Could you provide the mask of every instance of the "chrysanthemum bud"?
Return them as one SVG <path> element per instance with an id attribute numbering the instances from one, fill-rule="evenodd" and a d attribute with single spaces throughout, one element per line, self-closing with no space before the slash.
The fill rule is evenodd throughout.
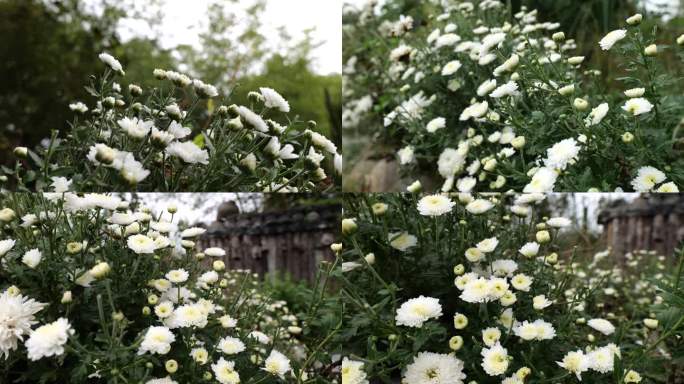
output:
<path id="1" fill-rule="evenodd" d="M 541 243 L 545 243 L 550 241 L 550 234 L 548 231 L 544 230 L 537 232 L 535 237 L 536 237 L 537 242 Z"/>
<path id="2" fill-rule="evenodd" d="M 5 208 L 1 210 L 0 211 L 0 221 L 5 222 L 9 222 L 13 220 L 16 216 L 16 215 L 15 211 L 9 208 Z"/>
<path id="3" fill-rule="evenodd" d="M 103 277 L 108 274 L 111 269 L 108 263 L 104 262 L 100 262 L 91 268 L 89 272 L 94 278 L 98 279 Z"/>
<path id="4" fill-rule="evenodd" d="M 330 247 L 333 252 L 337 253 L 341 252 L 342 248 L 342 244 L 340 243 L 332 243 Z"/>
<path id="5" fill-rule="evenodd" d="M 484 164 L 483 169 L 486 171 L 492 171 L 495 169 L 496 169 L 498 163 L 497 160 L 492 158 L 493 159 L 488 159 Z"/>
<path id="6" fill-rule="evenodd" d="M 228 120 L 227 124 L 227 128 L 231 130 L 239 130 L 244 128 L 242 127 L 244 127 L 240 118 L 239 117 L 235 117 L 235 118 Z"/>
<path id="7" fill-rule="evenodd" d="M 178 364 L 176 360 L 170 359 L 165 362 L 165 368 L 168 373 L 174 373 L 176 372 L 178 368 Z"/>
<path id="8" fill-rule="evenodd" d="M 560 88 L 558 91 L 559 94 L 563 96 L 567 96 L 573 94 L 575 90 L 575 88 L 574 84 L 571 84 Z"/>
<path id="9" fill-rule="evenodd" d="M 195 247 L 195 242 L 188 240 L 182 240 L 181 242 L 181 246 L 186 249 L 191 249 Z"/>
<path id="10" fill-rule="evenodd" d="M 317 125 L 316 121 L 311 120 L 307 122 L 307 125 L 308 129 L 313 130 L 315 130 L 317 126 Z"/>
<path id="11" fill-rule="evenodd" d="M 102 104 L 106 107 L 110 108 L 114 107 L 116 103 L 116 99 L 113 97 L 110 96 L 103 99 Z"/>
<path id="12" fill-rule="evenodd" d="M 407 187 L 407 190 L 408 192 L 416 194 L 420 192 L 422 188 L 422 186 L 419 180 L 417 180 Z"/>
<path id="13" fill-rule="evenodd" d="M 684 34 L 680 35 L 676 40 L 677 44 L 680 45 L 684 45 Z"/>
<path id="14" fill-rule="evenodd" d="M 151 308 L 148 306 L 144 306 L 142 309 L 142 314 L 145 316 L 149 316 L 151 313 Z"/>
<path id="15" fill-rule="evenodd" d="M 651 44 L 644 49 L 644 54 L 647 56 L 654 56 L 657 54 L 658 50 L 657 45 L 655 44 Z"/>
<path id="16" fill-rule="evenodd" d="M 552 37 L 553 40 L 559 42 L 565 40 L 565 36 L 564 32 L 557 32 L 553 34 Z"/>
<path id="17" fill-rule="evenodd" d="M 585 57 L 583 56 L 574 56 L 576 57 L 571 57 L 567 60 L 569 64 L 574 65 L 578 65 L 582 63 L 584 61 Z"/>
<path id="18" fill-rule="evenodd" d="M 642 14 L 636 14 L 626 19 L 627 24 L 632 25 L 632 26 L 637 25 L 641 22 L 643 18 Z"/>
<path id="19" fill-rule="evenodd" d="M 217 261 L 214 261 L 212 266 L 215 271 L 219 272 L 225 270 L 225 264 L 224 262 L 220 260 L 215 260 Z"/>
<path id="20" fill-rule="evenodd" d="M 558 254 L 554 252 L 554 253 L 549 254 L 546 258 L 546 262 L 553 265 L 554 264 L 556 264 L 558 260 Z"/>
<path id="21" fill-rule="evenodd" d="M 629 384 L 634 383 L 638 383 L 642 381 L 642 379 L 641 375 L 637 372 L 633 370 L 629 370 L 626 374 L 624 379 L 624 383 Z"/>
<path id="22" fill-rule="evenodd" d="M 64 304 L 71 303 L 72 301 L 72 292 L 70 291 L 65 291 L 61 299 L 61 303 Z"/>
<path id="23" fill-rule="evenodd" d="M 15 147 L 13 152 L 15 156 L 23 158 L 27 157 L 28 151 L 29 150 L 25 147 Z"/>
<path id="24" fill-rule="evenodd" d="M 573 106 L 576 110 L 581 111 L 585 111 L 589 106 L 589 102 L 584 99 L 580 98 L 576 98 L 573 103 Z"/>
<path id="25" fill-rule="evenodd" d="M 133 84 L 130 84 L 129 86 L 129 90 L 130 94 L 134 96 L 138 96 L 142 95 L 143 91 L 141 87 L 137 85 Z"/>
<path id="26" fill-rule="evenodd" d="M 71 254 L 75 254 L 80 252 L 82 250 L 83 246 L 81 242 L 69 242 L 66 247 L 67 249 L 67 253 Z"/>
<path id="27" fill-rule="evenodd" d="M 159 80 L 163 80 L 166 79 L 167 75 L 166 71 L 165 71 L 161 69 L 154 69 L 153 72 L 154 77 Z"/>
<path id="28" fill-rule="evenodd" d="M 345 234 L 351 234 L 355 232 L 357 228 L 357 223 L 356 225 L 355 219 L 352 218 L 342 219 L 342 225 L 341 223 L 342 229 L 342 233 Z"/>
<path id="29" fill-rule="evenodd" d="M 121 311 L 117 311 L 117 312 L 112 313 L 112 320 L 119 322 L 123 321 L 125 317 L 123 313 Z"/>
<path id="30" fill-rule="evenodd" d="M 453 336 L 449 341 L 449 347 L 454 351 L 458 351 L 463 345 L 463 338 L 460 336 Z"/>
<path id="31" fill-rule="evenodd" d="M 175 204 L 171 204 L 167 207 L 167 211 L 171 214 L 173 215 L 174 214 L 178 211 L 177 206 Z"/>
<path id="32" fill-rule="evenodd" d="M 465 315 L 458 313 L 456 313 L 453 318 L 454 328 L 458 330 L 463 329 L 468 325 L 468 319 Z"/>
<path id="33" fill-rule="evenodd" d="M 158 296 L 154 294 L 150 294 L 147 299 L 148 303 L 151 305 L 156 305 L 158 302 L 159 298 Z"/>
<path id="34" fill-rule="evenodd" d="M 517 136 L 511 141 L 511 145 L 516 149 L 519 149 L 524 147 L 526 143 L 525 137 L 523 136 Z"/>
<path id="35" fill-rule="evenodd" d="M 629 132 L 625 132 L 621 137 L 623 142 L 626 143 L 630 143 L 634 140 L 634 136 L 633 134 Z"/>
<path id="36" fill-rule="evenodd" d="M 379 216 L 381 216 L 385 214 L 388 208 L 387 204 L 381 203 L 376 203 L 371 206 L 374 215 Z"/>
<path id="37" fill-rule="evenodd" d="M 465 267 L 462 265 L 464 264 L 459 264 L 455 266 L 454 267 L 453 271 L 455 275 L 462 275 L 465 271 Z"/>
<path id="38" fill-rule="evenodd" d="M 375 260 L 375 257 L 374 253 L 368 253 L 364 258 L 366 262 L 370 265 L 374 264 Z"/>
<path id="39" fill-rule="evenodd" d="M 643 320 L 643 321 L 646 327 L 650 329 L 655 329 L 658 327 L 659 321 L 656 319 L 647 318 Z"/>
<path id="40" fill-rule="evenodd" d="M 228 107 L 228 113 L 231 118 L 236 118 L 240 116 L 239 110 L 240 112 L 240 110 L 238 106 L 234 104 L 233 104 Z"/>

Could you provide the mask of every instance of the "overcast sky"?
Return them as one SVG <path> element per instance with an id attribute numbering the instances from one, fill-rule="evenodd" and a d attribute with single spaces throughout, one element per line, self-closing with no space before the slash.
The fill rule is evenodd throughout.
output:
<path id="1" fill-rule="evenodd" d="M 264 26 L 263 35 L 277 37 L 276 28 L 284 25 L 295 41 L 302 37 L 304 29 L 316 27 L 313 34 L 314 40 L 324 43 L 313 52 L 314 58 L 314 70 L 320 74 L 341 73 L 341 57 L 342 43 L 341 24 L 342 0 L 268 0 L 261 22 Z M 161 27 L 162 31 L 161 42 L 165 48 L 171 48 L 180 44 L 190 44 L 199 47 L 199 34 L 202 30 L 197 26 L 206 20 L 206 12 L 211 0 L 164 0 L 165 4 L 163 8 L 164 16 Z M 134 35 L 149 35 L 151 31 L 144 21 L 132 19 L 126 19 L 122 24 L 119 32 L 124 40 Z M 245 0 L 241 4 L 248 5 L 253 1 Z"/>

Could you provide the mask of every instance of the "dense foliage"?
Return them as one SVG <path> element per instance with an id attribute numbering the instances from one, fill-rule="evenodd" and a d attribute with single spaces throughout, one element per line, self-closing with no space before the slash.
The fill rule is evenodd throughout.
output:
<path id="1" fill-rule="evenodd" d="M 656 28 L 648 30 L 642 26 L 643 15 L 635 15 L 595 43 L 599 55 L 610 56 L 618 66 L 603 73 L 587 65 L 588 59 L 575 53 L 577 45 L 573 37 L 560 31 L 560 23 L 538 20 L 538 11 L 522 6 L 516 13 L 507 1 L 434 1 L 415 4 L 406 1 L 388 2 L 376 13 L 372 2 L 362 10 L 345 16 L 345 88 L 344 129 L 375 138 L 380 145 L 391 148 L 408 183 L 417 179 L 428 189 L 472 191 L 510 190 L 532 192 L 563 191 L 604 191 L 623 190 L 676 192 L 684 177 L 680 150 L 681 120 L 684 113 L 681 100 L 681 66 L 683 36 L 662 41 Z M 677 56 L 675 68 L 666 67 L 661 59 L 664 51 Z M 619 82 L 619 88 L 604 88 L 608 82 Z"/>
<path id="2" fill-rule="evenodd" d="M 266 286 L 248 271 L 226 271 L 221 248 L 198 249 L 199 238 L 205 229 L 178 227 L 173 204 L 165 212 L 154 212 L 114 196 L 59 194 L 11 194 L 0 197 L 0 262 L 0 381 L 15 383 L 132 383 L 165 384 L 199 382 L 240 383 L 329 383 L 335 380 L 333 356 L 327 351 L 330 338 L 341 325 L 332 299 L 324 285 L 333 263 L 322 266 L 319 286 L 297 286 L 293 296 L 303 298 L 292 311 L 274 286 Z"/>
<path id="3" fill-rule="evenodd" d="M 682 339 L 676 336 L 684 329 L 681 279 L 682 253 L 677 254 L 680 270 L 670 273 L 673 259 L 643 251 L 618 256 L 609 250 L 587 257 L 577 250 L 560 249 L 556 240 L 572 223 L 564 217 L 541 217 L 536 208 L 544 199 L 544 195 L 470 196 L 375 194 L 346 197 L 342 265 L 336 274 L 342 283 L 341 293 L 348 307 L 340 343 L 346 347 L 348 382 L 394 382 L 401 377 L 407 383 L 537 383 L 602 383 L 671 382 L 681 375 Z"/>

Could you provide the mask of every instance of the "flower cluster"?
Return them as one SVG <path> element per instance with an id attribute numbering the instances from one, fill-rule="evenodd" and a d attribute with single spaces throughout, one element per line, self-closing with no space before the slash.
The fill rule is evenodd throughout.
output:
<path id="1" fill-rule="evenodd" d="M 603 55 L 611 55 L 626 68 L 625 73 L 604 73 L 583 67 L 585 57 L 575 54 L 577 43 L 558 30 L 560 23 L 538 21 L 536 11 L 524 7 L 517 13 L 509 9 L 506 1 L 486 0 L 454 2 L 430 0 L 403 7 L 391 1 L 375 13 L 372 3 L 365 9 L 347 12 L 344 29 L 350 43 L 346 50 L 344 77 L 346 103 L 343 114 L 344 128 L 350 132 L 372 136 L 386 148 L 393 145 L 403 175 L 409 183 L 417 179 L 429 188 L 460 192 L 510 190 L 527 192 L 632 190 L 639 191 L 677 192 L 684 181 L 680 171 L 684 166 L 671 138 L 676 139 L 684 109 L 675 100 L 679 86 L 669 80 L 657 55 L 664 45 L 676 50 L 684 43 L 684 38 L 655 44 L 656 36 L 644 33 L 640 26 L 641 14 L 627 20 L 625 28 L 610 33 L 597 43 Z M 602 85 L 606 78 L 619 80 L 618 91 L 608 92 Z M 419 16 L 422 23 L 405 22 L 412 16 L 397 16 L 396 9 Z M 378 135 L 368 131 L 367 126 L 377 126 Z"/>
<path id="2" fill-rule="evenodd" d="M 151 191 L 259 191 L 279 192 L 320 191 L 335 188 L 342 165 L 342 159 L 335 144 L 316 131 L 316 122 L 291 121 L 286 114 L 290 112 L 289 103 L 274 89 L 263 87 L 258 92 L 250 92 L 251 106 L 227 105 L 213 106 L 220 96 L 216 87 L 175 71 L 156 69 L 153 74 L 160 82 L 159 88 L 145 89 L 132 83 L 123 88 L 116 76 L 124 76 L 121 63 L 110 55 L 103 53 L 100 58 L 107 68 L 103 75 L 86 88 L 95 99 L 91 105 L 80 101 L 69 104 L 76 116 L 67 135 L 60 137 L 56 131 L 46 145 L 31 151 L 23 147 L 14 150 L 18 157 L 31 157 L 26 160 L 27 170 L 18 166 L 15 171 L 7 170 L 19 187 L 58 192 L 73 191 L 127 191 L 132 189 Z M 205 106 L 208 113 L 197 113 Z"/>
<path id="3" fill-rule="evenodd" d="M 66 194 L 11 194 L 0 197 L 0 228 L 3 239 L 0 244 L 0 356 L 3 360 L 2 378 L 12 382 L 22 375 L 32 381 L 84 383 L 94 380 L 145 383 L 180 383 L 202 381 L 232 384 L 258 381 L 266 383 L 299 382 L 332 378 L 328 367 L 335 364 L 326 352 L 316 349 L 321 341 L 308 339 L 306 325 L 285 301 L 274 298 L 257 275 L 243 270 L 227 271 L 222 248 L 200 248 L 205 228 L 182 226 L 172 212 L 156 212 L 116 196 L 91 194 L 82 195 Z M 27 367 L 41 367 L 24 374 Z"/>
<path id="4" fill-rule="evenodd" d="M 563 248 L 564 237 L 571 233 L 572 221 L 565 217 L 548 217 L 543 214 L 546 195 L 540 194 L 478 196 L 461 193 L 436 195 L 377 194 L 362 198 L 352 195 L 346 199 L 342 264 L 339 274 L 349 311 L 345 315 L 349 325 L 362 325 L 341 340 L 351 372 L 362 384 L 366 378 L 395 379 L 414 384 L 488 382 L 515 384 L 550 379 L 557 381 L 600 383 L 608 381 L 639 383 L 642 374 L 649 375 L 662 369 L 663 360 L 668 358 L 667 343 L 676 344 L 671 329 L 664 329 L 659 321 L 668 310 L 651 281 L 664 278 L 665 258 L 655 258 L 651 251 L 617 255 L 608 250 L 592 256 Z M 627 269 L 613 258 L 625 259 Z"/>

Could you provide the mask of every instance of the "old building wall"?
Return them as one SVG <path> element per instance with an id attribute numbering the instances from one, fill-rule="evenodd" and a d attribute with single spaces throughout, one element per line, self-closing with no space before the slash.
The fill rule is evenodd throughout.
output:
<path id="1" fill-rule="evenodd" d="M 248 269 L 261 275 L 276 272 L 288 274 L 296 279 L 313 281 L 321 261 L 334 259 L 334 255 L 329 246 L 339 238 L 341 206 L 337 205 L 330 206 L 313 206 L 285 211 L 254 214 L 241 214 L 237 213 L 219 214 L 219 220 L 211 224 L 199 243 L 200 249 L 211 247 L 219 247 L 227 251 L 224 260 L 228 269 Z"/>

